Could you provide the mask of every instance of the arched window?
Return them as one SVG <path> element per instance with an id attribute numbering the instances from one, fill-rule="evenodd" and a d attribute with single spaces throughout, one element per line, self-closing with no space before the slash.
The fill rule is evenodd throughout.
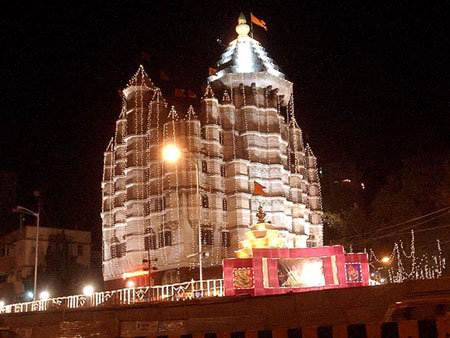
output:
<path id="1" fill-rule="evenodd" d="M 205 160 L 203 160 L 202 163 L 202 171 L 203 173 L 207 173 L 208 171 L 207 161 Z"/>
<path id="2" fill-rule="evenodd" d="M 159 233 L 158 240 L 159 247 L 171 246 L 172 244 L 172 235 L 171 230 L 167 229 L 165 229 Z"/>
<path id="3" fill-rule="evenodd" d="M 211 229 L 202 229 L 201 231 L 202 245 L 213 245 L 213 230 Z"/>
<path id="4" fill-rule="evenodd" d="M 205 208 L 209 208 L 209 200 L 207 195 L 205 194 L 203 194 L 202 197 L 202 206 Z"/>
<path id="5" fill-rule="evenodd" d="M 146 228 L 148 229 L 145 229 L 145 234 L 144 241 L 145 249 L 146 251 L 150 250 L 154 250 L 157 248 L 156 245 L 156 236 L 154 230 L 150 228 Z"/>
<path id="6" fill-rule="evenodd" d="M 224 211 L 227 211 L 227 199 L 225 198 L 223 198 L 222 202 L 222 206 Z"/>
<path id="7" fill-rule="evenodd" d="M 157 199 L 156 197 L 155 204 L 155 210 L 158 211 L 162 211 L 165 206 L 165 197 L 158 197 Z"/>

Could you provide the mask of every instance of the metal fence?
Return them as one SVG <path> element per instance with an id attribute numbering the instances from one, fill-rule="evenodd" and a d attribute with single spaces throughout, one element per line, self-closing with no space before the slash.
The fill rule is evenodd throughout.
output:
<path id="1" fill-rule="evenodd" d="M 197 298 L 218 297 L 224 297 L 224 292 L 223 279 L 203 280 L 203 285 L 198 281 L 194 281 L 157 286 L 135 287 L 109 291 L 95 292 L 91 295 L 77 295 L 53 298 L 42 300 L 5 305 L 0 308 L 0 314 L 5 313 L 18 313 L 38 311 L 45 311 L 54 309 L 67 308 L 72 309 L 116 305 L 129 305 L 148 302 L 169 301 L 178 301 Z"/>

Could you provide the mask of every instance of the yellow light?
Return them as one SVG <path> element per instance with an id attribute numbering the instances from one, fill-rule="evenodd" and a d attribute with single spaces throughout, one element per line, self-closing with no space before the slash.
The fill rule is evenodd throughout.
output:
<path id="1" fill-rule="evenodd" d="M 178 161 L 181 156 L 181 152 L 179 148 L 174 144 L 168 144 L 163 148 L 162 157 L 163 155 L 163 160 L 168 162 L 175 163 Z"/>
<path id="2" fill-rule="evenodd" d="M 140 270 L 139 271 L 129 272 L 123 273 L 122 278 L 125 279 L 138 276 L 147 275 L 148 275 L 148 271 Z"/>
<path id="3" fill-rule="evenodd" d="M 241 244 L 242 248 L 252 248 L 252 245 L 251 240 L 244 240 L 240 242 L 242 243 Z"/>
<path id="4" fill-rule="evenodd" d="M 266 227 L 264 223 L 261 223 L 257 225 L 257 230 L 261 230 L 259 231 L 263 230 L 266 230 Z"/>
<path id="5" fill-rule="evenodd" d="M 383 257 L 381 261 L 384 263 L 388 263 L 390 260 L 390 258 L 386 256 L 387 257 Z"/>

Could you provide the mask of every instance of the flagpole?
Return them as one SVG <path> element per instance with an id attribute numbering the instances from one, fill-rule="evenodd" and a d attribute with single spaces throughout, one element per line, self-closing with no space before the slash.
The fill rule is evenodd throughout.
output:
<path id="1" fill-rule="evenodd" d="M 254 39 L 253 30 L 253 24 L 252 15 L 252 11 L 250 14 L 250 28 L 251 38 Z"/>

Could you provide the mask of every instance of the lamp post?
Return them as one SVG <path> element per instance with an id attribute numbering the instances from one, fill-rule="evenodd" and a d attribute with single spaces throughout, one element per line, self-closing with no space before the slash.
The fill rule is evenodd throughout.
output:
<path id="1" fill-rule="evenodd" d="M 203 296 L 203 260 L 202 249 L 201 226 L 201 211 L 200 207 L 199 176 L 199 172 L 198 163 L 189 158 L 183 156 L 179 147 L 174 144 L 167 144 L 163 149 L 162 156 L 163 160 L 172 163 L 177 163 L 181 157 L 186 160 L 193 164 L 194 164 L 196 172 L 196 197 L 198 205 L 197 207 L 198 219 L 198 238 L 199 246 L 198 244 L 199 268 L 199 276 L 201 289 L 200 291 Z"/>
<path id="2" fill-rule="evenodd" d="M 12 210 L 15 212 L 27 214 L 31 215 L 35 217 L 36 217 L 36 228 L 35 249 L 35 253 L 34 274 L 34 278 L 33 297 L 33 301 L 35 301 L 37 297 L 37 273 L 38 269 L 39 247 L 39 236 L 40 214 L 40 204 L 39 202 L 38 208 L 38 212 L 34 212 L 22 206 L 18 206 L 14 209 Z"/>

